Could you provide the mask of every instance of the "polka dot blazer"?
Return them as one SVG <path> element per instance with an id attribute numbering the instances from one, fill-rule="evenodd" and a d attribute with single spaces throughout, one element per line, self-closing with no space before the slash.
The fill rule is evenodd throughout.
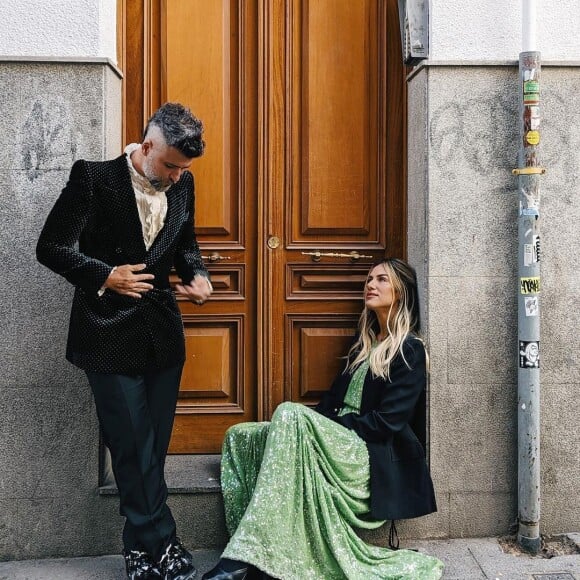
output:
<path id="1" fill-rule="evenodd" d="M 170 367 L 184 361 L 185 355 L 183 325 L 176 301 L 169 284 L 169 274 L 173 265 L 184 283 L 189 283 L 196 274 L 209 275 L 204 266 L 194 232 L 194 183 L 192 174 L 185 171 L 180 180 L 167 191 L 168 207 L 165 223 L 150 249 L 146 250 L 134 194 L 125 155 L 114 160 L 102 162 L 77 161 L 72 168 L 69 180 L 48 216 L 37 245 L 37 257 L 42 264 L 64 277 L 75 286 L 67 346 L 67 359 L 78 367 L 91 372 L 129 374 Z M 153 289 L 138 299 L 120 295 L 108 289 L 99 297 L 99 291 L 114 266 L 140 263 L 147 265 L 143 273 L 154 273 Z"/>

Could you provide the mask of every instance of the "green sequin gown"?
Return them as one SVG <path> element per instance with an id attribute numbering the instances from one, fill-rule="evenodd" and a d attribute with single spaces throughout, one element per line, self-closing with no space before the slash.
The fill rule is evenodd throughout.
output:
<path id="1" fill-rule="evenodd" d="M 247 562 L 274 577 L 284 580 L 330 580 L 337 579 L 366 580 L 436 580 L 442 577 L 443 563 L 432 557 L 404 549 L 395 551 L 367 544 L 355 533 L 354 528 L 376 529 L 385 523 L 369 519 L 370 496 L 368 452 L 364 441 L 351 431 L 303 405 L 287 402 L 277 408 L 270 422 L 239 424 L 229 429 L 225 436 L 222 453 L 221 479 L 227 528 L 232 537 L 221 557 Z M 358 411 L 367 365 L 353 374 L 345 401 L 345 412 Z"/>

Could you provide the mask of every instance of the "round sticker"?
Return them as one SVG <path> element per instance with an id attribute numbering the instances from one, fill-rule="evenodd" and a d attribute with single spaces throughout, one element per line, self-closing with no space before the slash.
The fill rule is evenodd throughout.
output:
<path id="1" fill-rule="evenodd" d="M 535 145 L 539 144 L 540 140 L 540 135 L 538 131 L 535 130 L 527 132 L 526 137 L 526 141 L 531 145 Z"/>

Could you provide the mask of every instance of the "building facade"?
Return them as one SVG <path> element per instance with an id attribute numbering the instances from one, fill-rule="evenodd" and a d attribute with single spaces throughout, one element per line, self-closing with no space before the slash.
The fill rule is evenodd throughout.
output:
<path id="1" fill-rule="evenodd" d="M 519 139 L 517 62 L 521 39 L 519 6 L 497 0 L 484 3 L 430 0 L 429 58 L 410 70 L 406 80 L 407 256 L 419 273 L 425 334 L 430 350 L 430 462 L 439 508 L 438 513 L 402 524 L 402 536 L 438 538 L 501 535 L 508 533 L 517 519 L 517 179 L 510 172 L 516 166 Z M 0 38 L 0 172 L 4 182 L 0 252 L 3 259 L 0 356 L 2 371 L 0 384 L 0 560 L 119 552 L 121 521 L 115 496 L 102 492 L 106 471 L 92 399 L 85 376 L 63 359 L 72 288 L 35 262 L 34 248 L 43 221 L 67 179 L 73 160 L 113 158 L 122 152 L 123 74 L 117 63 L 117 3 L 113 0 L 61 0 L 49 3 L 33 0 L 24 8 L 17 3 L 1 1 L 5 32 Z M 580 402 L 580 367 L 577 302 L 580 275 L 576 265 L 580 217 L 580 122 L 576 113 L 580 105 L 580 5 L 573 1 L 544 0 L 539 7 L 538 49 L 542 55 L 542 164 L 548 171 L 542 179 L 541 410 L 542 533 L 580 531 Z M 171 499 L 186 543 L 193 547 L 218 546 L 226 540 L 218 493 L 173 493 Z M 197 525 L 200 520 L 217 522 L 211 527 Z"/>

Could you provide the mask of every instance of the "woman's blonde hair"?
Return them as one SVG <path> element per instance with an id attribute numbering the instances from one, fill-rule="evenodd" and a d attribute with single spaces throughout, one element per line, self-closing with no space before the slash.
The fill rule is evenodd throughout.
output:
<path id="1" fill-rule="evenodd" d="M 400 353 L 408 366 L 402 351 L 402 346 L 406 338 L 411 334 L 419 337 L 420 329 L 420 319 L 417 283 L 415 270 L 408 264 L 402 260 L 395 258 L 389 258 L 371 266 L 369 273 L 376 267 L 380 265 L 384 267 L 394 291 L 395 299 L 391 305 L 388 317 L 387 336 L 377 344 L 377 338 L 380 331 L 379 323 L 375 312 L 365 307 L 360 317 L 358 326 L 359 330 L 358 338 L 352 346 L 348 354 L 348 360 L 345 372 L 353 372 L 364 361 L 368 359 L 370 369 L 374 376 L 388 379 L 392 361 Z"/>

